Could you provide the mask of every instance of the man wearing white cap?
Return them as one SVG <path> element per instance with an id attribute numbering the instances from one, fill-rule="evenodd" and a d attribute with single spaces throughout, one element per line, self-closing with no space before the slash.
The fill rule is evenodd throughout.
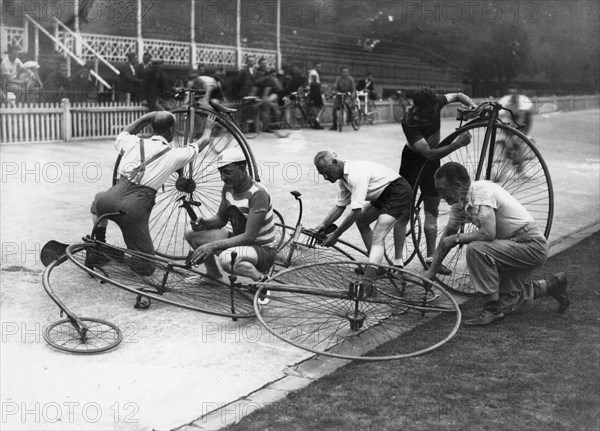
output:
<path id="1" fill-rule="evenodd" d="M 215 118 L 213 114 L 208 116 L 203 134 L 198 141 L 181 148 L 171 148 L 170 143 L 173 137 L 172 128 L 176 119 L 171 112 L 164 111 L 156 111 L 144 115 L 129 125 L 117 136 L 115 148 L 122 156 L 118 170 L 119 182 L 108 190 L 97 194 L 91 206 L 94 222 L 103 214 L 121 211 L 125 213 L 111 218 L 120 227 L 127 248 L 154 255 L 154 249 L 149 229 L 149 217 L 155 202 L 155 197 L 158 190 L 173 173 L 194 159 L 196 155 L 206 147 L 210 140 Z M 104 243 L 106 236 L 106 227 L 109 220 L 103 219 L 94 231 L 96 239 Z M 149 122 L 152 127 L 154 135 L 147 139 L 131 134 Z M 106 263 L 101 256 L 92 254 L 86 257 L 86 266 L 99 266 Z M 133 268 L 140 274 L 149 276 L 154 270 L 146 260 L 141 268 Z"/>
<path id="2" fill-rule="evenodd" d="M 217 158 L 219 172 L 224 183 L 221 203 L 216 215 L 209 219 L 199 218 L 186 235 L 186 239 L 195 250 L 190 261 L 195 264 L 205 263 L 207 274 L 217 278 L 223 277 L 214 257 L 219 256 L 220 265 L 227 273 L 234 273 L 257 281 L 266 279 L 265 273 L 270 269 L 275 260 L 275 225 L 271 198 L 265 187 L 254 181 L 247 171 L 246 158 L 239 147 L 225 149 Z M 232 269 L 231 263 L 233 251 L 238 254 Z M 227 222 L 231 223 L 232 231 L 225 229 Z"/>

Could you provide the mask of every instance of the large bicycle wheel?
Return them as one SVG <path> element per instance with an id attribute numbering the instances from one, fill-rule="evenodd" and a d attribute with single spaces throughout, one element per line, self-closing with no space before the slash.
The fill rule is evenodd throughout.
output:
<path id="1" fill-rule="evenodd" d="M 89 242 L 71 245 L 67 249 L 68 258 L 91 276 L 137 295 L 136 308 L 148 308 L 149 299 L 179 307 L 208 314 L 236 318 L 246 318 L 254 316 L 251 297 L 238 289 L 231 290 L 229 285 L 221 281 L 212 279 L 199 271 L 181 266 L 157 256 L 150 256 L 115 247 L 109 245 Z M 234 310 L 232 312 L 232 296 Z"/>
<path id="2" fill-rule="evenodd" d="M 442 164 L 453 160 L 465 166 L 473 182 L 477 179 L 494 181 L 505 189 L 527 209 L 547 237 L 549 236 L 552 224 L 554 199 L 552 184 L 549 171 L 539 151 L 524 134 L 504 124 L 496 124 L 490 145 L 494 143 L 494 152 L 490 162 L 489 150 L 484 159 L 479 179 L 476 175 L 488 122 L 477 122 L 469 124 L 453 133 L 441 142 L 440 147 L 449 144 L 461 133 L 467 131 L 472 135 L 471 143 L 450 154 L 441 160 Z M 441 285 L 449 289 L 465 295 L 477 294 L 471 284 L 465 257 L 466 246 L 453 247 L 443 264 L 452 271 L 449 275 L 438 274 L 437 278 Z M 437 243 L 448 222 L 450 208 L 445 201 L 441 201 L 439 209 Z M 422 207 L 414 204 L 420 200 L 420 187 L 416 186 L 413 198 L 413 208 L 417 215 L 410 222 L 424 224 L 424 213 Z M 420 241 L 417 251 L 421 263 L 425 266 L 426 248 L 425 241 Z M 475 230 L 475 226 L 469 223 L 464 226 L 462 232 L 468 232 Z M 422 170 L 417 180 L 417 186 L 421 183 Z"/>
<path id="3" fill-rule="evenodd" d="M 258 180 L 257 166 L 249 145 L 245 138 L 227 116 L 218 115 L 213 129 L 211 141 L 207 146 L 194 160 L 172 175 L 158 191 L 155 204 L 150 217 L 149 225 L 155 251 L 159 255 L 174 259 L 186 259 L 190 249 L 184 238 L 184 233 L 190 222 L 189 216 L 180 203 L 180 199 L 184 198 L 191 203 L 199 217 L 209 218 L 216 214 L 221 200 L 222 183 L 216 162 L 218 155 L 227 148 L 237 147 L 241 148 L 246 158 L 248 174 L 254 179 Z M 215 112 L 205 107 L 197 107 L 192 121 L 187 110 L 178 110 L 172 111 L 176 118 L 172 148 L 178 148 L 196 140 L 202 135 L 207 114 Z M 113 179 L 113 186 L 117 179 L 117 174 L 121 158 L 116 161 Z M 147 131 L 146 127 L 134 132 L 136 133 Z"/>
<path id="4" fill-rule="evenodd" d="M 317 354 L 352 360 L 379 361 L 404 358 L 427 353 L 444 344 L 456 333 L 460 325 L 461 313 L 455 300 L 440 286 L 414 274 L 384 266 L 374 265 L 381 276 L 375 280 L 377 295 L 367 295 L 361 284 L 365 267 L 365 263 L 351 262 L 316 263 L 288 269 L 277 274 L 260 287 L 255 297 L 255 310 L 260 321 L 270 333 L 288 343 Z M 258 299 L 264 290 L 269 290 L 269 302 L 267 306 L 259 306 Z"/>

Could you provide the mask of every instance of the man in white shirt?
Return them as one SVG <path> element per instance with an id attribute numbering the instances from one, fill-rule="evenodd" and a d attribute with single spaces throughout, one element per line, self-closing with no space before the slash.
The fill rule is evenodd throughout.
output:
<path id="1" fill-rule="evenodd" d="M 18 78 L 20 74 L 26 71 L 22 62 L 18 57 L 18 48 L 14 45 L 10 45 L 5 53 L 9 54 L 4 58 L 0 64 L 0 68 L 2 80 L 3 91 L 15 93 L 17 102 L 21 102 L 24 91 L 24 82 Z"/>
<path id="2" fill-rule="evenodd" d="M 102 214 L 121 211 L 125 213 L 111 218 L 120 227 L 127 248 L 153 255 L 154 249 L 149 230 L 149 217 L 155 202 L 156 193 L 165 181 L 176 171 L 194 159 L 199 152 L 203 150 L 210 141 L 211 134 L 215 119 L 213 115 L 208 116 L 203 134 L 199 140 L 185 147 L 171 148 L 170 143 L 173 137 L 172 133 L 175 117 L 168 111 L 157 111 L 146 114 L 126 127 L 116 138 L 115 148 L 122 156 L 118 170 L 119 182 L 108 190 L 97 194 L 94 199 L 90 211 L 93 215 L 94 224 Z M 154 135 L 147 140 L 132 134 L 134 130 L 138 130 L 147 123 L 151 124 Z M 104 242 L 106 238 L 106 228 L 108 220 L 102 219 L 95 230 L 95 236 L 98 241 Z M 148 267 L 150 261 L 144 261 L 145 267 L 135 269 L 139 274 L 148 275 L 154 271 L 154 267 Z M 95 266 L 107 263 L 89 256 L 85 265 Z"/>
<path id="3" fill-rule="evenodd" d="M 390 168 L 376 163 L 365 161 L 343 161 L 332 151 L 321 151 L 314 157 L 314 163 L 319 173 L 327 180 L 333 183 L 338 182 L 339 189 L 337 202 L 324 219 L 315 229 L 319 232 L 324 231 L 343 215 L 347 206 L 350 206 L 351 211 L 334 231 L 327 235 L 323 245 L 328 246 L 334 245 L 338 238 L 355 222 L 369 254 L 369 263 L 382 264 L 385 248 L 384 239 L 396 222 L 406 225 L 409 219 L 412 196 L 412 189 L 407 181 Z M 366 287 L 374 294 L 372 282 L 376 276 L 376 269 L 368 267 L 364 277 L 372 284 Z M 375 221 L 374 228 L 369 227 Z M 403 250 L 397 250 L 400 254 Z"/>
<path id="4" fill-rule="evenodd" d="M 547 260 L 548 248 L 546 239 L 529 212 L 513 197 L 499 185 L 489 181 L 471 181 L 465 167 L 453 161 L 440 167 L 434 174 L 435 185 L 441 197 L 451 205 L 450 219 L 437 248 L 426 278 L 434 279 L 437 268 L 451 249 L 458 245 L 467 245 L 466 253 L 467 265 L 473 286 L 477 292 L 488 296 L 490 300 L 477 317 L 465 320 L 463 324 L 471 326 L 483 326 L 499 320 L 516 311 L 525 303 L 544 296 L 551 296 L 559 302 L 558 312 L 562 313 L 569 307 L 570 301 L 566 290 L 568 278 L 561 271 L 547 280 L 526 281 L 527 277 Z M 478 228 L 470 232 L 458 233 L 464 222 L 471 222 Z"/>
<path id="5" fill-rule="evenodd" d="M 321 67 L 321 63 L 315 61 L 313 69 L 310 70 L 308 75 L 309 93 L 309 99 L 310 105 L 314 111 L 315 115 L 315 123 L 314 128 L 319 129 L 323 128 L 320 123 L 320 117 L 324 109 L 324 105 L 323 96 L 321 90 L 321 85 L 319 73 Z"/>

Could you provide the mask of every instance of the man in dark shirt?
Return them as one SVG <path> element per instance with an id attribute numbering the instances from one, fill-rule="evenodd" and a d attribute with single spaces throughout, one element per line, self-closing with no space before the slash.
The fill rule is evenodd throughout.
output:
<path id="1" fill-rule="evenodd" d="M 334 86 L 335 90 L 339 93 L 345 94 L 342 97 L 336 97 L 334 100 L 333 111 L 333 124 L 330 130 L 337 130 L 337 112 L 342 102 L 342 98 L 343 97 L 347 104 L 352 104 L 355 97 L 356 87 L 353 78 L 349 74 L 348 67 L 341 67 L 341 74 L 336 80 Z M 350 95 L 346 95 L 345 93 L 350 93 Z"/>
<path id="2" fill-rule="evenodd" d="M 402 121 L 402 127 L 408 143 L 404 148 L 402 154 L 402 159 L 399 174 L 408 181 L 415 191 L 415 184 L 422 167 L 427 162 L 420 187 L 424 202 L 425 219 L 424 230 L 427 248 L 427 254 L 426 263 L 430 263 L 436 247 L 438 209 L 440 198 L 435 186 L 433 174 L 440 166 L 440 159 L 454 151 L 470 143 L 471 137 L 468 132 L 461 134 L 450 144 L 441 148 L 436 148 L 440 142 L 441 110 L 446 105 L 457 101 L 474 108 L 478 107 L 470 98 L 462 93 L 451 93 L 440 96 L 428 89 L 419 91 L 406 96 L 412 98 L 414 107 L 407 112 Z M 395 242 L 403 245 L 405 234 L 404 226 L 397 224 L 394 231 Z M 448 274 L 449 270 L 441 265 L 437 272 Z M 397 255 L 393 265 L 404 266 L 402 262 Z"/>

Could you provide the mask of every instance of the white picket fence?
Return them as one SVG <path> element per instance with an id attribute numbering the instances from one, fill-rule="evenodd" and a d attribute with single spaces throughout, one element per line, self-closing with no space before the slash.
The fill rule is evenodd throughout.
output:
<path id="1" fill-rule="evenodd" d="M 58 104 L 43 103 L 12 105 L 0 105 L 0 143 L 36 143 L 66 141 L 66 142 L 87 139 L 102 139 L 113 138 L 127 125 L 147 112 L 147 107 L 138 104 L 115 102 L 105 104 L 89 103 L 70 103 L 67 98 Z M 574 96 L 536 98 L 534 102 L 536 112 L 581 110 L 600 107 L 600 95 Z M 394 101 L 379 101 L 377 105 L 379 123 L 393 122 Z M 327 103 L 321 122 L 325 125 L 331 121 L 331 103 Z M 442 117 L 456 116 L 456 105 L 451 105 L 442 110 Z M 226 106 L 238 107 L 234 101 Z"/>

